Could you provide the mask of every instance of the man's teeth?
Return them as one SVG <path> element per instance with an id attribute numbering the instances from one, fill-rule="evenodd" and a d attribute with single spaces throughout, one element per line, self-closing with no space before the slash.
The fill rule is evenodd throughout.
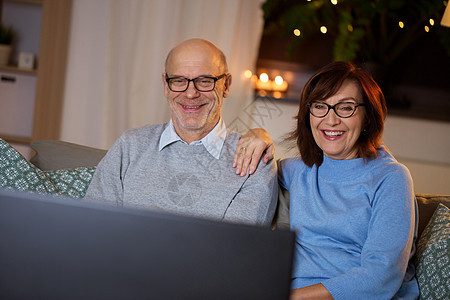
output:
<path id="1" fill-rule="evenodd" d="M 343 131 L 324 131 L 325 135 L 328 136 L 333 137 L 342 135 L 345 132 Z"/>
<path id="2" fill-rule="evenodd" d="M 190 109 L 195 109 L 201 107 L 199 106 L 188 106 L 184 105 L 185 108 Z"/>

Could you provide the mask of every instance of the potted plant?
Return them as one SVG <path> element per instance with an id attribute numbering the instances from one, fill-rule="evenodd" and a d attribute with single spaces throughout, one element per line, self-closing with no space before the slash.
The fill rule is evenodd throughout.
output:
<path id="1" fill-rule="evenodd" d="M 13 40 L 14 40 L 14 32 L 11 26 L 5 26 L 1 24 L 0 25 L 0 65 L 6 65 L 8 64 L 11 52 Z"/>

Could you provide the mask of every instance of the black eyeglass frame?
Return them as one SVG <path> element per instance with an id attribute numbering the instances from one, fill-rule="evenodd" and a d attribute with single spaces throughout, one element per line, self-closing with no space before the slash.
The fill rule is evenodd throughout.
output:
<path id="1" fill-rule="evenodd" d="M 333 109 L 333 110 L 338 117 L 343 118 L 349 118 L 353 116 L 359 106 L 366 106 L 366 104 L 362 103 L 344 102 L 340 102 L 334 105 L 330 105 L 324 102 L 320 101 L 312 101 L 307 104 L 309 112 L 309 113 L 315 117 L 319 118 L 323 118 L 327 116 L 330 110 Z M 342 104 L 350 104 L 355 105 L 355 107 L 352 113 L 348 116 L 342 116 L 337 112 L 336 107 L 337 106 Z M 318 116 L 312 113 L 312 110 L 311 105 L 315 103 L 319 103 L 324 105 L 327 106 L 328 109 L 326 113 L 322 116 Z"/>
<path id="2" fill-rule="evenodd" d="M 225 73 L 216 77 L 210 76 L 202 76 L 191 79 L 180 76 L 172 77 L 168 77 L 168 76 L 167 72 L 165 75 L 166 77 L 166 81 L 170 90 L 173 92 L 185 92 L 189 87 L 190 82 L 193 82 L 195 89 L 200 92 L 209 92 L 215 89 L 216 82 L 229 74 Z M 199 79 L 205 79 L 203 78 L 213 79 L 214 81 L 212 88 L 207 90 L 200 90 L 197 86 L 195 81 Z M 187 80 L 187 84 L 185 89 L 183 90 L 173 90 L 169 82 L 169 81 L 173 79 L 183 79 Z"/>

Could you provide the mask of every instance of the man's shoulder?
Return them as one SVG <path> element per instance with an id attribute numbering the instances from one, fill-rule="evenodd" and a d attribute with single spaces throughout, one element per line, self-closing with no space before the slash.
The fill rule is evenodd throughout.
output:
<path id="1" fill-rule="evenodd" d="M 167 124 L 159 124 L 157 125 L 146 126 L 135 128 L 127 129 L 116 141 L 113 147 L 122 149 L 122 151 L 135 152 L 149 151 L 151 149 L 156 149 L 159 143 L 160 137 L 162 133 L 167 126 Z"/>
<path id="2" fill-rule="evenodd" d="M 226 138 L 223 146 L 221 155 L 221 159 L 233 160 L 235 150 L 240 139 L 242 135 L 238 133 L 234 132 L 232 132 L 228 130 Z"/>
<path id="3" fill-rule="evenodd" d="M 165 124 L 150 125 L 134 128 L 128 129 L 122 134 L 121 139 L 125 141 L 139 140 L 141 142 L 147 141 L 150 142 L 155 141 L 159 142 L 160 137 L 162 133 L 168 125 L 167 123 L 163 123 Z"/>
<path id="4" fill-rule="evenodd" d="M 222 150 L 221 158 L 226 160 L 232 164 L 237 145 L 242 135 L 236 132 L 228 131 L 228 134 L 224 144 L 224 148 Z M 271 160 L 266 164 L 260 159 L 258 166 L 255 173 L 254 173 L 253 177 L 258 176 L 264 174 L 272 176 L 276 176 L 277 165 L 275 160 Z"/>
<path id="5" fill-rule="evenodd" d="M 226 141 L 230 143 L 235 143 L 237 146 L 237 143 L 242 136 L 242 134 L 228 130 L 228 135 L 227 133 Z"/>

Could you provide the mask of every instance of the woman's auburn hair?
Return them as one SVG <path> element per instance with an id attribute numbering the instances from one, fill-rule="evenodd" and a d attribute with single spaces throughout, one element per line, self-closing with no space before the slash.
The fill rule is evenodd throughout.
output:
<path id="1" fill-rule="evenodd" d="M 313 101 L 324 100 L 336 94 L 346 80 L 351 80 L 357 84 L 362 95 L 365 111 L 364 118 L 363 129 L 356 143 L 358 157 L 366 159 L 372 159 L 378 157 L 378 150 L 382 144 L 382 135 L 384 127 L 384 122 L 387 112 L 385 98 L 380 88 L 373 78 L 367 72 L 351 63 L 347 62 L 333 62 L 319 69 L 308 81 L 302 90 L 299 102 L 299 109 L 296 117 L 297 121 L 296 129 L 288 135 L 287 141 L 295 141 L 299 150 L 301 158 L 306 165 L 311 167 L 315 164 L 319 167 L 323 161 L 323 152 L 316 143 L 312 134 L 310 123 L 310 117 L 308 103 Z"/>

